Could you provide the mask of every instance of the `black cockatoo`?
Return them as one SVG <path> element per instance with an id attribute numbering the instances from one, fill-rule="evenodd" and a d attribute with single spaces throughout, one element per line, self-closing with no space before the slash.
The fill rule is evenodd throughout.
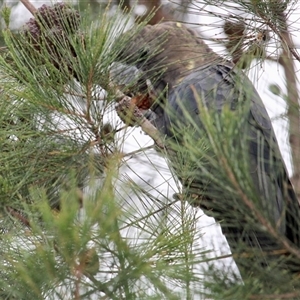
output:
<path id="1" fill-rule="evenodd" d="M 185 192 L 192 205 L 201 207 L 207 214 L 215 217 L 228 241 L 233 253 L 243 251 L 242 259 L 237 255 L 236 262 L 240 268 L 249 271 L 249 259 L 255 266 L 268 266 L 276 261 L 276 264 L 282 263 L 281 268 L 296 272 L 300 271 L 297 263 L 300 259 L 294 249 L 300 249 L 300 215 L 299 204 L 288 176 L 268 114 L 260 97 L 247 76 L 232 64 L 212 51 L 194 31 L 179 23 L 168 22 L 145 27 L 127 42 L 117 58 L 119 62 L 137 68 L 138 79 L 131 87 L 137 107 L 150 108 L 156 117 L 153 123 L 166 139 L 167 156 L 173 169 L 182 183 Z M 224 141 L 228 136 L 231 140 Z"/>

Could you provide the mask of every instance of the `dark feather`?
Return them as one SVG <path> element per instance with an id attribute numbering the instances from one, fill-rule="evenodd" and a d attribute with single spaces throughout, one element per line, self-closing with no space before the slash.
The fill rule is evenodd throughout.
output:
<path id="1" fill-rule="evenodd" d="M 240 134 L 247 136 L 247 143 L 249 166 L 254 186 L 262 204 L 258 208 L 269 210 L 270 221 L 274 226 L 281 216 L 285 215 L 278 229 L 281 234 L 287 237 L 295 246 L 300 246 L 299 239 L 300 228 L 299 223 L 300 218 L 298 201 L 288 177 L 284 163 L 282 159 L 270 119 L 260 97 L 250 81 L 241 71 L 236 71 L 230 66 L 216 64 L 202 67 L 186 77 L 180 85 L 170 91 L 163 114 L 164 124 L 158 126 L 163 133 L 182 145 L 184 138 L 182 130 L 192 128 L 189 120 L 193 120 L 198 128 L 203 128 L 199 106 L 195 93 L 200 97 L 206 107 L 221 113 L 223 106 L 227 103 L 232 111 L 237 110 L 238 106 L 243 106 L 249 104 L 249 110 L 245 117 L 248 125 L 244 127 L 245 131 Z M 192 175 L 193 181 L 188 180 L 188 186 L 194 194 L 198 193 L 206 199 L 204 207 L 207 213 L 212 215 L 220 221 L 224 233 L 231 241 L 231 247 L 235 248 L 237 243 L 243 240 L 250 246 L 254 246 L 264 251 L 268 251 L 281 249 L 281 245 L 268 233 L 263 230 L 259 230 L 259 226 L 250 229 L 245 226 L 246 218 L 240 217 L 240 228 L 230 203 L 216 185 L 216 183 L 210 183 L 199 168 Z M 193 137 L 196 145 L 196 139 L 201 139 L 200 133 L 205 134 L 205 130 L 195 132 Z M 190 164 L 197 164 L 196 157 L 186 157 Z M 174 161 L 176 170 L 177 158 L 170 154 L 169 159 Z M 226 220 L 226 209 L 231 211 L 231 218 Z M 201 206 L 201 201 L 194 203 Z M 219 194 L 214 191 L 219 190 Z"/>
<path id="2" fill-rule="evenodd" d="M 276 238 L 258 221 L 257 217 L 242 200 L 228 178 L 228 188 L 217 180 L 221 166 L 213 162 L 207 155 L 217 155 L 211 152 L 208 145 L 207 153 L 195 152 L 185 148 L 187 139 L 195 149 L 207 133 L 202 118 L 205 109 L 211 110 L 215 122 L 218 123 L 225 107 L 235 114 L 243 112 L 237 133 L 230 142 L 234 150 L 241 148 L 246 153 L 240 155 L 238 150 L 236 160 L 246 159 L 248 167 L 248 179 L 254 191 L 249 193 L 246 185 L 244 192 L 253 202 L 258 210 L 276 230 L 277 233 L 287 239 L 293 245 L 300 248 L 300 213 L 298 201 L 288 176 L 268 114 L 260 97 L 251 82 L 243 72 L 235 69 L 233 64 L 226 61 L 213 52 L 194 32 L 177 23 L 168 22 L 154 26 L 148 26 L 133 39 L 119 57 L 121 61 L 134 64 L 143 72 L 144 80 L 151 79 L 158 94 L 167 89 L 167 91 L 158 102 L 153 103 L 152 109 L 156 115 L 155 126 L 168 138 L 169 161 L 188 193 L 194 199 L 191 203 L 204 209 L 206 213 L 214 216 L 219 222 L 233 252 L 240 250 L 241 244 L 259 254 L 256 258 L 257 265 L 267 265 L 279 256 L 269 255 L 263 256 L 260 252 L 285 251 L 280 241 Z M 288 268 L 292 271 L 300 271 L 293 259 Z M 245 263 L 243 260 L 237 260 L 239 267 Z M 219 157 L 214 157 L 216 162 Z M 286 256 L 290 255 L 287 250 Z"/>

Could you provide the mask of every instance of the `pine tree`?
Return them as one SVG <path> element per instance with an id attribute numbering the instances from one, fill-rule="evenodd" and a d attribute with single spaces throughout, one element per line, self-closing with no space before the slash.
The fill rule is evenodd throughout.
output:
<path id="1" fill-rule="evenodd" d="M 0 136 L 2 149 L 0 158 L 1 218 L 1 258 L 0 299 L 299 299 L 298 277 L 276 269 L 286 258 L 276 258 L 274 264 L 265 269 L 260 263 L 263 253 L 255 253 L 242 243 L 239 254 L 232 256 L 235 261 L 244 261 L 245 267 L 254 270 L 249 278 L 241 278 L 234 264 L 216 268 L 217 264 L 230 255 L 218 255 L 210 248 L 203 246 L 201 236 L 207 234 L 207 228 L 199 228 L 200 211 L 189 205 L 188 196 L 172 173 L 177 188 L 168 183 L 161 166 L 163 159 L 154 153 L 165 154 L 165 141 L 149 121 L 150 116 L 135 108 L 118 106 L 119 120 L 115 108 L 118 103 L 127 103 L 139 95 L 130 94 L 134 86 L 141 83 L 138 70 L 126 72 L 122 69 L 117 77 L 124 80 L 120 85 L 111 81 L 117 59 L 121 52 L 155 15 L 155 11 L 143 18 L 143 22 L 132 25 L 133 10 L 122 11 L 127 2 L 118 8 L 104 7 L 97 19 L 92 19 L 93 11 L 77 11 L 75 7 L 65 4 L 48 5 L 33 11 L 35 17 L 18 33 L 12 32 L 7 25 L 3 31 L 6 47 L 1 49 L 0 66 L 1 93 L 0 98 Z M 297 192 L 298 148 L 298 98 L 293 60 L 299 60 L 287 26 L 289 13 L 294 4 L 286 1 L 223 1 L 222 6 L 232 13 L 230 18 L 214 9 L 220 1 L 210 1 L 183 3 L 184 9 L 191 8 L 191 12 L 226 19 L 219 27 L 226 39 L 213 41 L 224 44 L 226 58 L 232 60 L 246 72 L 256 64 L 257 69 L 266 60 L 278 61 L 283 67 L 287 78 L 287 95 L 283 95 L 287 102 L 294 170 L 295 186 Z M 225 111 L 220 121 L 224 126 L 215 126 L 209 113 L 203 115 L 203 122 L 209 133 L 208 138 L 200 139 L 197 145 L 191 144 L 192 132 L 184 132 L 187 147 L 178 149 L 184 158 L 213 150 L 215 155 L 210 160 L 216 171 L 214 179 L 226 193 L 234 193 L 231 173 L 247 197 L 257 199 L 252 187 L 247 162 L 243 148 L 245 137 L 241 136 L 239 148 L 231 143 L 235 134 L 239 135 L 237 128 L 244 126 L 243 111 L 238 119 L 229 112 Z M 162 149 L 152 144 L 130 151 L 124 147 L 124 142 L 135 131 L 141 129 L 148 133 Z M 153 182 L 145 182 L 145 178 L 130 163 L 131 158 L 140 169 L 144 165 L 160 174 L 171 191 L 162 195 L 159 187 Z M 246 227 L 257 226 L 258 219 L 240 203 L 232 217 L 238 220 L 240 214 L 248 215 Z M 279 56 L 269 55 L 267 46 L 278 41 Z M 187 169 L 187 161 L 183 159 L 177 163 L 183 175 Z M 142 82 L 149 93 L 153 92 L 152 82 Z M 3 15 L 9 26 L 9 10 L 5 9 Z M 246 18 L 234 15 L 237 10 L 245 12 Z M 272 92 L 282 95 L 273 85 Z M 223 142 L 212 146 L 211 141 L 219 141 Z M 225 158 L 220 166 L 219 156 Z M 145 144 L 143 139 L 136 144 Z M 151 49 L 153 55 L 157 49 Z"/>

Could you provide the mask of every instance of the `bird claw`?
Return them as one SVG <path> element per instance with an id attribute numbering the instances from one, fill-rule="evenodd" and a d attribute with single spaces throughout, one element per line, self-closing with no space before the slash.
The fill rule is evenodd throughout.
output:
<path id="1" fill-rule="evenodd" d="M 132 103 L 132 98 L 128 97 L 129 96 L 124 96 L 118 103 L 115 108 L 118 114 L 118 115 L 125 124 L 129 126 L 133 126 L 138 125 L 140 121 L 143 117 L 143 113 L 140 111 L 136 105 Z"/>

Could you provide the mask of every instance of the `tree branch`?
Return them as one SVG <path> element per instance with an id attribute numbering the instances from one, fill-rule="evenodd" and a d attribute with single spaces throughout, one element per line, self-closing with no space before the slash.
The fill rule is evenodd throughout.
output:
<path id="1" fill-rule="evenodd" d="M 299 98 L 297 86 L 297 79 L 294 65 L 293 58 L 300 62 L 300 57 L 295 49 L 295 45 L 291 37 L 288 26 L 287 17 L 285 11 L 279 9 L 284 5 L 282 1 L 277 0 L 270 8 L 273 13 L 273 18 L 271 18 L 265 14 L 262 10 L 258 9 L 257 13 L 280 39 L 282 48 L 282 52 L 279 58 L 279 62 L 282 66 L 285 72 L 287 91 L 287 116 L 289 120 L 289 140 L 292 154 L 293 170 L 293 175 L 291 179 L 300 203 L 300 135 L 300 125 L 299 102 Z M 273 21 L 277 19 L 277 23 Z"/>
<path id="2" fill-rule="evenodd" d="M 33 15 L 35 14 L 37 10 L 30 2 L 31 1 L 25 0 L 20 0 L 22 3 L 28 10 Z"/>

